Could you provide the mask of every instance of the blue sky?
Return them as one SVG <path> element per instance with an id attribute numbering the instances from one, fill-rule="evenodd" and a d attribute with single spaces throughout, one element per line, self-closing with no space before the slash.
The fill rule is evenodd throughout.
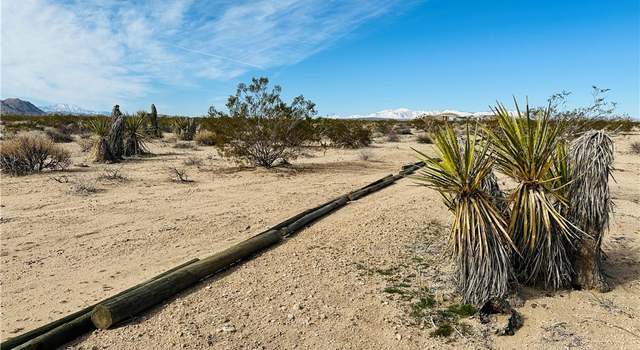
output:
<path id="1" fill-rule="evenodd" d="M 541 105 L 552 92 L 571 90 L 570 105 L 589 104 L 591 85 L 610 88 L 609 99 L 618 102 L 618 111 L 640 117 L 640 9 L 637 0 L 601 1 L 475 1 L 435 0 L 425 1 L 303 0 L 223 1 L 86 1 L 2 0 L 2 97 L 21 97 L 39 104 L 69 103 L 96 110 L 108 110 L 116 102 L 130 113 L 155 103 L 162 114 L 202 115 L 211 104 L 221 107 L 239 82 L 246 82 L 253 76 L 266 76 L 282 87 L 286 98 L 301 94 L 317 103 L 320 114 L 366 114 L 384 109 L 403 107 L 418 110 L 455 109 L 465 111 L 483 111 L 497 100 L 510 101 L 512 94 Z"/>

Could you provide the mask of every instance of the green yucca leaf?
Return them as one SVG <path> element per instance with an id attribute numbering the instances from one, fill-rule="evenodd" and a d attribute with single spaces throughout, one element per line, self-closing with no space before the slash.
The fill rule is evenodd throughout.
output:
<path id="1" fill-rule="evenodd" d="M 569 259 L 569 252 L 575 242 L 586 237 L 585 233 L 568 220 L 559 210 L 556 204 L 566 202 L 563 191 L 562 181 L 568 181 L 567 177 L 562 177 L 567 170 L 563 168 L 561 163 L 565 157 L 561 147 L 560 135 L 564 126 L 561 121 L 550 123 L 550 107 L 542 111 L 537 115 L 533 115 L 527 104 L 524 114 L 515 102 L 516 114 L 512 115 L 503 104 L 499 104 L 493 108 L 498 124 L 497 132 L 485 128 L 485 134 L 493 147 L 497 169 L 520 183 L 509 197 L 512 209 L 508 230 L 522 256 L 518 266 L 521 279 L 528 283 L 542 282 L 546 287 L 559 288 L 569 284 L 573 273 Z"/>
<path id="2" fill-rule="evenodd" d="M 109 133 L 111 125 L 110 119 L 103 117 L 96 118 L 87 120 L 85 124 L 88 130 L 94 134 L 100 137 L 106 137 Z"/>
<path id="3" fill-rule="evenodd" d="M 483 188 L 483 180 L 492 175 L 493 161 L 489 155 L 488 143 L 477 140 L 475 129 L 471 134 L 468 124 L 465 136 L 461 143 L 451 127 L 447 127 L 435 133 L 434 142 L 440 159 L 430 157 L 420 151 L 416 151 L 427 165 L 413 178 L 424 185 L 435 189 L 441 194 L 446 205 L 454 215 L 449 242 L 449 249 L 456 262 L 456 272 L 459 290 L 462 294 L 464 302 L 481 305 L 492 298 L 504 297 L 509 291 L 513 276 L 511 257 L 515 248 L 506 229 L 507 225 L 502 212 L 497 209 L 491 197 Z"/>

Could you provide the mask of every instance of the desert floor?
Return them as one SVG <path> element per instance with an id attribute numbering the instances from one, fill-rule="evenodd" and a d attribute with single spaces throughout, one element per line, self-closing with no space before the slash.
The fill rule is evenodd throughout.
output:
<path id="1" fill-rule="evenodd" d="M 514 336 L 494 336 L 490 325 L 483 325 L 473 317 L 462 321 L 466 326 L 448 338 L 432 338 L 430 324 L 418 323 L 410 316 L 412 300 L 388 290 L 400 282 L 405 289 L 429 288 L 442 306 L 455 301 L 451 277 L 451 265 L 445 253 L 450 217 L 438 194 L 407 179 L 350 204 L 279 245 L 217 277 L 205 281 L 169 301 L 112 330 L 94 332 L 68 345 L 72 349 L 287 349 L 296 348 L 309 349 L 538 348 L 627 349 L 640 347 L 640 155 L 630 153 L 630 142 L 640 140 L 637 134 L 616 136 L 616 181 L 612 186 L 617 210 L 603 246 L 607 256 L 605 267 L 614 288 L 609 294 L 589 291 L 547 292 L 525 288 L 524 325 Z M 373 158 L 363 161 L 362 150 L 309 150 L 290 167 L 270 170 L 241 168 L 220 158 L 214 147 L 175 148 L 172 142 L 154 142 L 151 146 L 152 155 L 109 166 L 90 163 L 75 143 L 64 145 L 73 152 L 74 166 L 67 171 L 1 179 L 1 338 L 12 337 L 91 304 L 192 258 L 209 256 L 301 211 L 399 170 L 402 164 L 417 160 L 410 146 L 432 153 L 432 146 L 417 144 L 412 136 L 404 136 L 399 143 L 376 142 L 365 152 Z M 170 179 L 169 168 L 185 168 L 193 183 L 176 183 Z M 127 179 L 122 181 L 98 179 L 106 168 L 117 168 Z M 95 185 L 97 192 L 83 195 L 73 192 L 72 183 Z"/>

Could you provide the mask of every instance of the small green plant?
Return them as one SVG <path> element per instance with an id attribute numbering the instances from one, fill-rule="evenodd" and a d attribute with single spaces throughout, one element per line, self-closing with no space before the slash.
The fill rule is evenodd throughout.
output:
<path id="1" fill-rule="evenodd" d="M 474 315 L 477 311 L 477 310 L 473 305 L 467 304 L 452 304 L 454 305 L 450 305 L 447 309 L 448 311 L 461 317 L 466 317 Z"/>
<path id="2" fill-rule="evenodd" d="M 186 117 L 182 118 L 178 118 L 174 120 L 173 125 L 173 131 L 176 136 L 181 140 L 185 141 L 189 141 L 193 140 L 196 133 L 198 124 L 196 118 L 191 118 Z"/>
<path id="3" fill-rule="evenodd" d="M 453 331 L 453 329 L 451 325 L 447 323 L 443 323 L 439 325 L 438 325 L 436 329 L 434 331 L 430 332 L 430 336 L 433 337 L 447 337 L 451 335 Z"/>

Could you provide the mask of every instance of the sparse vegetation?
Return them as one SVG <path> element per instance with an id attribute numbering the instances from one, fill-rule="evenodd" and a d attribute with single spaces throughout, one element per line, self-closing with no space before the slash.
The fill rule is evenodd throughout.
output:
<path id="1" fill-rule="evenodd" d="M 201 130 L 196 133 L 194 140 L 195 140 L 197 145 L 210 146 L 214 146 L 216 143 L 216 135 L 214 132 L 207 130 Z"/>
<path id="2" fill-rule="evenodd" d="M 122 167 L 105 167 L 102 172 L 97 178 L 99 180 L 104 180 L 118 182 L 123 182 L 128 180 L 126 176 L 122 173 Z"/>
<path id="3" fill-rule="evenodd" d="M 358 154 L 359 159 L 363 161 L 368 161 L 373 160 L 375 156 L 374 155 L 370 150 L 361 150 Z"/>
<path id="4" fill-rule="evenodd" d="M 386 135 L 386 138 L 387 142 L 400 142 L 400 136 L 393 130 Z"/>
<path id="5" fill-rule="evenodd" d="M 190 179 L 185 169 L 177 168 L 178 167 L 173 167 L 169 169 L 169 175 L 171 180 L 175 182 L 182 183 L 194 182 Z"/>
<path id="6" fill-rule="evenodd" d="M 417 142 L 423 144 L 432 144 L 433 142 L 432 138 L 429 135 L 425 133 L 425 134 L 418 135 L 416 139 Z"/>
<path id="7" fill-rule="evenodd" d="M 45 170 L 60 170 L 64 169 L 70 165 L 71 161 L 69 152 L 46 137 L 38 135 L 30 135 L 18 136 L 10 140 L 2 141 L 0 148 L 0 169 L 5 173 L 13 175 L 24 175 Z"/>
<path id="8" fill-rule="evenodd" d="M 630 147 L 632 153 L 636 154 L 640 154 L 640 142 L 633 142 Z"/>
<path id="9" fill-rule="evenodd" d="M 66 143 L 73 142 L 73 138 L 69 130 L 63 127 L 55 128 L 48 127 L 46 128 L 45 129 L 45 134 L 53 141 L 57 143 Z"/>
<path id="10" fill-rule="evenodd" d="M 239 84 L 235 95 L 229 97 L 227 104 L 228 114 L 210 107 L 209 116 L 218 121 L 216 131 L 220 137 L 217 146 L 223 156 L 254 165 L 270 168 L 278 163 L 285 163 L 295 158 L 300 154 L 302 146 L 310 137 L 309 128 L 311 124 L 310 117 L 316 113 L 314 104 L 300 96 L 294 98 L 291 104 L 286 103 L 280 98 L 281 89 L 278 85 L 268 91 L 268 78 L 254 78 L 249 85 Z"/>
<path id="11" fill-rule="evenodd" d="M 99 191 L 96 185 L 96 181 L 87 178 L 81 177 L 68 181 L 69 185 L 70 183 L 69 189 L 69 193 L 71 194 L 84 196 L 96 193 Z"/>
<path id="12" fill-rule="evenodd" d="M 197 120 L 194 118 L 183 117 L 181 118 L 176 118 L 173 122 L 173 131 L 176 136 L 181 140 L 186 141 L 191 141 L 193 140 L 197 130 L 198 124 Z"/>

